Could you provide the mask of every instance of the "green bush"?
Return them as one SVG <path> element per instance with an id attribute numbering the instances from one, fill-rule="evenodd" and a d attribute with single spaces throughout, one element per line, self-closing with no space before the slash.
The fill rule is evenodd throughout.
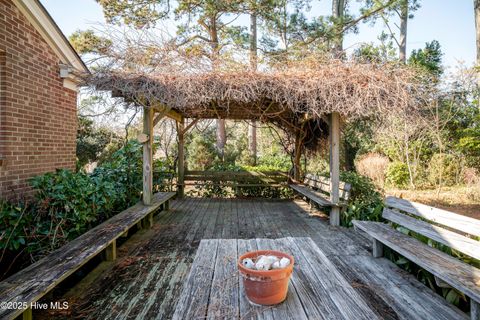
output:
<path id="1" fill-rule="evenodd" d="M 449 154 L 442 154 L 438 153 L 433 155 L 429 163 L 428 170 L 428 180 L 432 185 L 436 186 L 440 185 L 449 186 L 455 185 L 458 181 L 460 176 L 461 170 L 461 162 L 458 158 L 453 155 Z"/>
<path id="2" fill-rule="evenodd" d="M 38 255 L 42 255 L 77 237 L 89 229 L 139 201 L 142 189 L 142 147 L 137 141 L 130 141 L 122 148 L 116 152 L 90 175 L 83 172 L 74 172 L 67 170 L 59 170 L 36 177 L 31 180 L 31 184 L 36 190 L 36 203 L 28 206 L 24 204 L 15 205 L 0 201 L 0 249 L 12 251 L 26 251 Z M 154 186 L 158 185 L 166 177 L 156 174 L 154 178 Z M 155 167 L 166 167 L 158 159 Z"/>
<path id="3" fill-rule="evenodd" d="M 342 225 L 350 227 L 352 226 L 352 220 L 356 220 L 381 221 L 381 214 L 383 207 L 383 195 L 379 192 L 377 190 L 374 184 L 370 178 L 369 178 L 350 171 L 340 173 L 340 180 L 351 184 L 351 193 L 347 208 L 342 214 Z"/>
<path id="4" fill-rule="evenodd" d="M 22 204 L 16 205 L 0 200 L 0 250 L 5 250 L 16 251 L 27 243 L 29 234 L 25 231 L 30 229 L 33 217 L 29 213 L 28 207 Z"/>
<path id="5" fill-rule="evenodd" d="M 388 166 L 386 174 L 386 182 L 392 186 L 400 188 L 405 188 L 408 184 L 409 178 L 409 174 L 408 167 L 405 163 L 396 161 L 398 162 L 393 162 Z"/>

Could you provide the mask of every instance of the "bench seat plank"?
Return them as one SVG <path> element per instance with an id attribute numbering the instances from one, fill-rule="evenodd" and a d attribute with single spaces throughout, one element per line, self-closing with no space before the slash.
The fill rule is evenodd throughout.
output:
<path id="1" fill-rule="evenodd" d="M 0 301 L 19 302 L 34 302 L 38 300 L 62 281 L 111 244 L 131 227 L 156 210 L 163 204 L 175 196 L 174 192 L 155 193 L 152 200 L 152 205 L 146 206 L 140 202 L 111 218 L 63 246 L 40 260 L 8 278 L 0 283 Z M 6 319 L 13 318 L 21 314 L 24 310 L 10 310 L 0 309 L 0 319 Z"/>
<path id="2" fill-rule="evenodd" d="M 314 191 L 308 187 L 300 185 L 292 184 L 288 185 L 294 190 L 299 193 L 303 195 L 316 203 L 321 206 L 325 207 L 329 207 L 335 205 L 327 199 L 325 198 L 317 192 Z"/>
<path id="3" fill-rule="evenodd" d="M 474 258 L 480 260 L 480 242 L 443 228 L 396 212 L 389 209 L 385 208 L 382 215 L 386 219 L 395 223 L 403 226 L 415 232 L 423 235 L 435 241 L 461 252 Z"/>
<path id="4" fill-rule="evenodd" d="M 421 267 L 443 280 L 450 285 L 468 296 L 475 301 L 480 302 L 480 270 L 472 266 L 462 262 L 449 255 L 427 245 L 413 238 L 395 230 L 383 223 L 353 220 L 354 226 L 363 231 Z"/>
<path id="5" fill-rule="evenodd" d="M 385 205 L 388 207 L 394 208 L 405 212 L 431 221 L 435 223 L 441 224 L 462 232 L 479 237 L 480 237 L 480 220 L 461 215 L 448 211 L 436 208 L 422 204 L 390 196 L 385 199 Z"/>

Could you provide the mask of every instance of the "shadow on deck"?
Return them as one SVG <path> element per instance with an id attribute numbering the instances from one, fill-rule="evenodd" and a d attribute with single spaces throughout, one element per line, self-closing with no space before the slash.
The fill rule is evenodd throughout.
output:
<path id="1" fill-rule="evenodd" d="M 153 228 L 136 234 L 119 248 L 118 259 L 112 263 L 103 263 L 67 293 L 59 299 L 69 301 L 69 314 L 59 313 L 39 316 L 49 318 L 54 317 L 98 319 L 167 319 L 171 318 L 200 241 L 211 238 L 240 239 L 298 237 L 311 237 L 316 244 L 335 265 L 351 285 L 382 319 L 454 319 L 458 317 L 458 311 L 429 289 L 386 259 L 375 259 L 371 257 L 370 241 L 352 229 L 329 226 L 325 219 L 310 215 L 306 205 L 303 201 L 222 199 L 186 198 L 173 201 L 171 209 L 156 216 Z"/>

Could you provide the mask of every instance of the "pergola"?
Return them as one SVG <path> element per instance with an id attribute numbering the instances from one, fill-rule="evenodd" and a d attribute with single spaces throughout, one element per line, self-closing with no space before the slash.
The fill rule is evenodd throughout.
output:
<path id="1" fill-rule="evenodd" d="M 325 64 L 319 64 L 315 66 L 290 68 L 274 72 L 247 72 L 249 71 L 168 74 L 164 73 L 124 72 L 110 70 L 99 72 L 89 78 L 89 82 L 98 90 L 112 91 L 112 97 L 122 97 L 128 102 L 143 107 L 143 133 L 138 137 L 143 146 L 143 203 L 147 205 L 151 204 L 153 175 L 152 162 L 153 127 L 165 116 L 176 120 L 178 137 L 178 196 L 183 198 L 184 192 L 185 161 L 184 142 L 185 133 L 200 119 L 256 120 L 275 124 L 290 132 L 295 138 L 294 180 L 300 179 L 300 155 L 307 139 L 318 139 L 326 135 L 328 125 L 328 136 L 330 157 L 331 203 L 339 203 L 340 144 L 341 126 L 342 119 L 355 118 L 408 110 L 416 105 L 422 90 L 417 81 L 413 78 L 410 70 L 397 66 L 346 63 L 335 61 Z M 331 224 L 340 225 L 340 213 L 338 207 L 333 207 L 330 218 Z"/>

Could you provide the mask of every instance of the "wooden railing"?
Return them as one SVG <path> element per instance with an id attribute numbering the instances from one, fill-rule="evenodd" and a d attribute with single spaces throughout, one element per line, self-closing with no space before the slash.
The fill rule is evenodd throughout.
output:
<path id="1" fill-rule="evenodd" d="M 286 172 L 276 171 L 261 172 L 253 171 L 187 171 L 185 174 L 184 185 L 200 185 L 204 184 L 231 187 L 282 187 L 287 185 L 288 179 L 288 175 Z"/>

